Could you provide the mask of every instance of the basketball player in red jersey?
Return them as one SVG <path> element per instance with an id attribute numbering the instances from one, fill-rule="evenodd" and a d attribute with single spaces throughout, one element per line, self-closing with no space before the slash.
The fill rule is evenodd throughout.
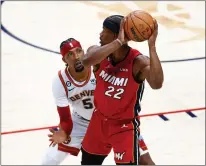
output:
<path id="1" fill-rule="evenodd" d="M 53 81 L 52 88 L 53 93 L 57 107 L 58 112 L 60 116 L 60 123 L 61 129 L 59 130 L 49 129 L 53 133 L 48 136 L 54 141 L 51 146 L 48 149 L 42 161 L 42 165 L 58 165 L 69 155 L 78 155 L 79 150 L 81 146 L 81 142 L 86 132 L 93 110 L 93 92 L 90 97 L 89 95 L 79 97 L 78 96 L 83 93 L 86 91 L 90 91 L 95 89 L 96 83 L 94 85 L 94 74 L 89 72 L 82 64 L 74 65 L 74 62 L 79 60 L 84 54 L 80 43 L 76 39 L 70 38 L 67 40 L 62 42 L 60 46 L 61 53 L 65 62 L 70 65 L 65 69 L 60 71 Z M 142 136 L 140 134 L 139 138 L 140 158 L 140 163 L 146 165 L 154 165 L 154 163 L 150 157 L 147 147 L 144 141 Z M 85 105 L 81 103 L 89 99 L 90 102 Z M 70 107 L 67 105 L 72 105 L 70 113 Z M 79 85 L 79 81 L 82 81 L 81 85 Z M 54 145 L 58 142 L 58 146 Z M 76 95 L 78 98 L 74 99 Z M 76 81 L 72 80 L 76 78 Z M 57 142 L 54 142 L 57 138 Z M 66 140 L 69 138 L 70 141 Z M 75 91 L 73 90 L 75 87 Z M 69 129 L 68 131 L 67 126 Z M 83 80 L 88 80 L 84 81 Z"/>
<path id="2" fill-rule="evenodd" d="M 151 60 L 150 66 L 148 60 L 136 50 L 134 50 L 126 45 L 127 40 L 124 35 L 123 22 L 120 24 L 122 17 L 118 16 L 114 16 L 111 18 L 107 18 L 104 22 L 104 29 L 101 35 L 101 47 L 95 46 L 90 47 L 81 61 L 85 67 L 96 65 L 95 69 L 97 81 L 97 89 L 95 92 L 95 98 L 96 109 L 92 117 L 91 123 L 83 143 L 82 154 L 82 164 L 94 164 L 98 165 L 102 163 L 104 159 L 113 148 L 115 155 L 115 162 L 118 164 L 138 164 L 139 156 L 138 149 L 139 151 L 138 142 L 139 132 L 138 130 L 139 122 L 136 117 L 140 108 L 139 103 L 134 103 L 140 99 L 143 91 L 143 82 L 145 78 L 147 79 L 152 88 L 157 89 L 161 87 L 163 80 L 163 75 L 161 66 L 154 47 L 150 44 Z M 156 37 L 154 32 L 149 43 L 154 44 Z M 156 73 L 162 75 L 162 78 L 156 76 Z M 59 143 L 57 138 L 56 143 Z"/>
<path id="3" fill-rule="evenodd" d="M 123 20 L 123 16 L 115 15 L 105 19 L 103 23 L 103 30 L 100 34 L 100 42 L 103 47 L 91 46 L 88 52 L 93 52 L 98 50 L 107 45 L 111 52 L 111 53 L 101 58 L 97 55 L 95 55 L 92 60 L 91 57 L 85 57 L 82 61 L 84 65 L 89 65 L 84 61 L 88 58 L 90 59 L 90 65 L 96 65 L 95 72 L 97 83 L 94 95 L 94 101 L 96 109 L 94 111 L 86 134 L 82 144 L 82 158 L 81 165 L 100 165 L 113 147 L 114 155 L 115 164 L 128 165 L 139 165 L 139 147 L 138 143 L 139 131 L 139 127 L 140 123 L 138 118 L 138 114 L 141 108 L 140 103 L 144 85 L 144 80 L 146 79 L 152 89 L 161 89 L 163 82 L 163 72 L 161 64 L 157 54 L 155 45 L 158 32 L 158 24 L 154 19 L 155 27 L 152 35 L 148 40 L 150 58 L 141 54 L 139 51 L 128 46 L 123 27 L 123 21 L 120 25 L 121 20 Z"/>

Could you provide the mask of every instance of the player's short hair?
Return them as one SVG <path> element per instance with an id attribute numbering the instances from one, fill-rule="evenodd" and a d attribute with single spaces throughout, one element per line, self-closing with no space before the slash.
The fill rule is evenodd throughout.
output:
<path id="1" fill-rule="evenodd" d="M 108 17 L 104 20 L 103 25 L 104 27 L 110 30 L 114 33 L 119 33 L 121 20 L 125 17 L 121 15 L 112 15 Z"/>

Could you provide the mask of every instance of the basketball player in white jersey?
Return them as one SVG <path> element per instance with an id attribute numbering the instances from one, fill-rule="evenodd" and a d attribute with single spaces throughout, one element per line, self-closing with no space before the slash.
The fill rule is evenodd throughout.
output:
<path id="1" fill-rule="evenodd" d="M 50 129 L 51 134 L 49 134 L 50 140 L 52 143 L 44 157 L 41 165 L 59 165 L 69 154 L 72 155 L 77 156 L 79 152 L 81 147 L 81 143 L 86 133 L 87 128 L 94 109 L 93 98 L 94 91 L 96 86 L 96 82 L 95 77 L 93 73 L 92 68 L 87 68 L 82 65 L 79 60 L 84 56 L 84 52 L 79 42 L 73 38 L 69 38 L 68 40 L 62 42 L 60 46 L 60 51 L 63 58 L 61 59 L 68 65 L 64 70 L 60 70 L 55 78 L 54 77 L 52 88 L 53 93 L 60 119 L 59 128 L 58 130 Z M 140 162 L 147 164 L 154 164 L 148 152 L 147 147 L 144 142 L 143 138 L 140 135 L 139 139 L 140 149 Z M 53 142 L 54 140 L 58 140 L 58 142 Z"/>

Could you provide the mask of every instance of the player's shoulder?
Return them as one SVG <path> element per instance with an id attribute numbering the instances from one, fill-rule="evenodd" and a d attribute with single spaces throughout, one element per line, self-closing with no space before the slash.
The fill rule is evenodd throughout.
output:
<path id="1" fill-rule="evenodd" d="M 53 95 L 55 99 L 60 98 L 63 96 L 64 98 L 66 95 L 65 91 L 66 83 L 64 77 L 65 69 L 61 69 L 57 71 L 56 71 L 53 77 L 52 84 L 52 89 Z M 61 79 L 59 73 L 61 73 L 62 78 Z M 63 77 L 63 81 L 62 79 Z"/>
<path id="2" fill-rule="evenodd" d="M 133 48 L 131 48 L 130 52 L 131 50 L 131 56 L 133 60 L 134 58 L 134 63 L 140 63 L 138 62 L 148 61 L 149 59 L 149 57 L 143 54 L 138 50 Z"/>
<path id="3" fill-rule="evenodd" d="M 58 79 L 60 74 L 63 75 L 64 73 L 64 69 L 60 69 L 56 71 L 53 75 L 53 80 L 57 80 L 57 77 Z"/>
<path id="4" fill-rule="evenodd" d="M 65 70 L 63 69 L 58 70 L 53 76 L 52 83 L 53 86 L 59 87 L 57 86 L 62 86 L 61 83 L 61 78 L 60 77 L 64 78 L 64 76 Z"/>
<path id="5" fill-rule="evenodd" d="M 141 54 L 137 56 L 134 58 L 134 60 L 133 65 L 142 66 L 149 65 L 150 61 L 150 58 L 148 56 Z"/>
<path id="6" fill-rule="evenodd" d="M 147 60 L 151 59 L 147 56 L 142 54 L 140 54 L 136 56 L 135 59 L 135 60 L 139 61 L 138 60 L 142 61 L 140 60 Z"/>

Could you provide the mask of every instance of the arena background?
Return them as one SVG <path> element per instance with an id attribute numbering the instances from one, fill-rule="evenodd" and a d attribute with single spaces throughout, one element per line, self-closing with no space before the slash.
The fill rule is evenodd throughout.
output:
<path id="1" fill-rule="evenodd" d="M 59 120 L 55 105 L 53 99 L 51 89 L 51 80 L 64 65 L 59 54 L 59 46 L 62 41 L 70 37 L 80 40 L 85 50 L 91 45 L 99 43 L 99 34 L 102 28 L 102 22 L 104 18 L 112 14 L 120 14 L 125 15 L 134 10 L 140 9 L 150 12 L 157 20 L 159 24 L 159 33 L 157 41 L 157 50 L 163 66 L 165 78 L 164 84 L 161 90 L 152 90 L 147 83 L 143 98 L 142 105 L 141 131 L 149 148 L 150 153 L 156 164 L 167 164 L 171 165 L 182 164 L 188 164 L 192 165 L 205 164 L 205 2 L 201 1 L 180 2 L 166 1 L 157 2 L 153 1 L 123 1 L 119 2 L 111 1 L 63 1 L 59 2 L 51 1 L 7 1 L 1 4 L 2 17 L 1 24 L 1 70 L 2 68 L 1 77 L 2 102 L 1 113 L 1 157 L 3 165 L 17 164 L 28 165 L 40 164 L 43 155 L 49 143 L 47 138 L 48 130 L 41 128 L 57 125 Z M 130 45 L 138 49 L 143 53 L 148 55 L 148 51 L 147 42 L 138 43 L 130 42 Z M 81 153 L 78 157 L 70 157 L 61 164 L 71 164 L 80 165 Z M 105 165 L 114 164 L 112 152 L 103 164 Z M 146 114 L 150 114 L 150 116 L 143 116 Z M 175 114 L 170 114 L 171 110 Z M 169 112 L 169 114 L 161 112 Z"/>

